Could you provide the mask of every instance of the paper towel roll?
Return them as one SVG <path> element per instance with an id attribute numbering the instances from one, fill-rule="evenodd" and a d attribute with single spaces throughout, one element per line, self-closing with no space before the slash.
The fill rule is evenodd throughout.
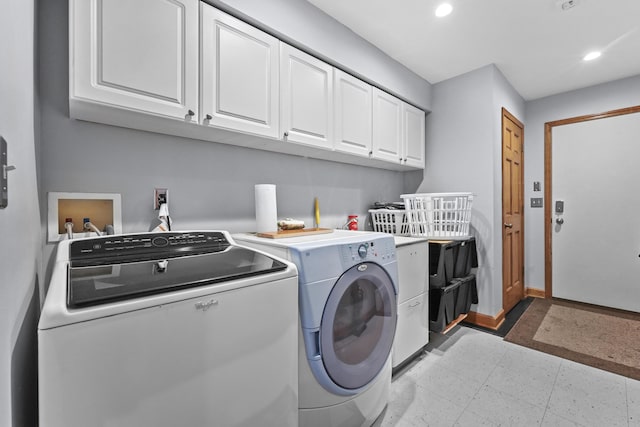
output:
<path id="1" fill-rule="evenodd" d="M 256 222 L 256 232 L 272 232 L 277 231 L 277 211 L 276 190 L 276 186 L 272 184 L 257 184 L 255 187 L 255 200 Z"/>

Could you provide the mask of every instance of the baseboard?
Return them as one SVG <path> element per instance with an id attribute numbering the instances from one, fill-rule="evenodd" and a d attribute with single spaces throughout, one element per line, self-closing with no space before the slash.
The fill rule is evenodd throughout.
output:
<path id="1" fill-rule="evenodd" d="M 465 322 L 474 324 L 478 326 L 493 330 L 497 330 L 505 320 L 505 315 L 504 310 L 501 309 L 499 313 L 494 317 L 480 313 L 470 311 L 467 316 Z"/>
<path id="2" fill-rule="evenodd" d="M 545 298 L 545 291 L 544 289 L 530 288 L 525 288 L 525 296 L 529 297 L 529 296 L 537 298 Z"/>

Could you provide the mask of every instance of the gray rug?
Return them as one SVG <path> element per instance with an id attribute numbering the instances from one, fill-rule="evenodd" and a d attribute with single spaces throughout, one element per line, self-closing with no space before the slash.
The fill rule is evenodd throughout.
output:
<path id="1" fill-rule="evenodd" d="M 628 377 L 640 380 L 640 314 L 636 313 L 557 299 L 535 299 L 508 334 L 504 340 Z"/>

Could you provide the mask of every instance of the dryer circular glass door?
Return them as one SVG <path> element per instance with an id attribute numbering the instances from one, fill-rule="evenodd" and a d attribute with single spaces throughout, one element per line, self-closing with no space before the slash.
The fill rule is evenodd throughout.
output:
<path id="1" fill-rule="evenodd" d="M 369 384 L 383 368 L 388 359 L 393 342 L 397 319 L 397 305 L 393 283 L 386 271 L 378 264 L 366 262 L 352 267 L 341 276 L 330 293 L 324 310 L 320 327 L 320 342 L 323 365 L 332 381 L 337 385 L 345 389 L 359 389 Z"/>

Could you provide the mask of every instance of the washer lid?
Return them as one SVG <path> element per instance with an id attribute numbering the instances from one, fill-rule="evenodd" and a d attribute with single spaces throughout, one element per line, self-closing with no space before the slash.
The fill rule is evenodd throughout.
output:
<path id="1" fill-rule="evenodd" d="M 80 308 L 136 298 L 145 296 L 212 284 L 285 270 L 287 265 L 268 256 L 243 247 L 229 246 L 224 251 L 205 254 L 170 258 L 150 261 L 83 267 L 70 267 L 68 271 L 68 287 L 67 306 L 71 308 Z"/>

